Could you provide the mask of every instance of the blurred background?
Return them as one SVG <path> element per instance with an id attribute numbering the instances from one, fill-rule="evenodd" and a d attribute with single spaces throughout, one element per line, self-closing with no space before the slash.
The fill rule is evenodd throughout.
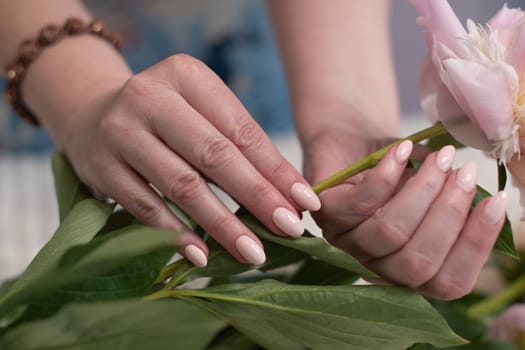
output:
<path id="1" fill-rule="evenodd" d="M 124 52 L 134 71 L 138 72 L 174 53 L 183 52 L 193 55 L 204 61 L 226 81 L 261 125 L 272 137 L 283 153 L 300 169 L 300 150 L 294 133 L 283 75 L 262 0 L 130 0 L 90 0 L 85 2 L 95 15 L 124 36 L 125 48 Z M 56 229 L 58 223 L 53 184 L 50 168 L 50 157 L 53 147 L 46 134 L 23 123 L 12 113 L 4 101 L 0 101 L 0 279 L 18 274 Z M 403 117 L 403 136 L 429 125 L 420 112 L 417 90 L 420 62 L 426 51 L 421 30 L 415 24 L 416 15 L 406 0 L 392 0 L 392 36 Z M 450 0 L 451 5 L 464 23 L 467 17 L 477 22 L 485 22 L 506 2 L 509 7 L 519 7 L 523 0 Z M 482 165 L 480 183 L 491 191 L 496 190 L 496 162 L 487 160 L 481 153 L 469 150 L 460 153 L 456 165 L 472 159 Z M 516 191 L 512 191 L 511 207 L 509 213 L 518 235 L 522 230 L 519 220 L 521 212 Z M 319 231 L 308 217 L 307 227 L 315 231 Z"/>

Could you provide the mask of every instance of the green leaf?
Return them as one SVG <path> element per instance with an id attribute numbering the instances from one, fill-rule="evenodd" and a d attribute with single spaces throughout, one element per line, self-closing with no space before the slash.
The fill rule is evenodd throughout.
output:
<path id="1" fill-rule="evenodd" d="M 505 165 L 502 163 L 497 162 L 498 170 L 498 191 L 503 191 L 505 188 L 507 181 L 507 173 Z"/>
<path id="2" fill-rule="evenodd" d="M 121 209 L 114 212 L 110 217 L 104 226 L 97 234 L 97 236 L 105 235 L 106 234 L 127 227 L 125 226 L 140 224 L 140 223 L 132 214 L 125 210 Z"/>
<path id="3" fill-rule="evenodd" d="M 40 283 L 41 287 L 55 290 L 59 287 L 79 282 L 81 287 L 77 290 L 78 285 L 60 290 L 64 293 L 79 300 L 108 300 L 120 297 L 141 296 L 151 287 L 160 269 L 177 250 L 175 232 L 137 225 L 127 227 L 116 232 L 96 238 L 85 245 L 72 248 L 62 257 L 58 267 L 53 274 Z M 139 258 L 148 259 L 137 262 Z M 126 266 L 126 264 L 132 264 L 131 268 Z"/>
<path id="4" fill-rule="evenodd" d="M 433 151 L 437 151 L 441 149 L 443 147 L 447 145 L 452 145 L 457 149 L 464 148 L 465 146 L 456 140 L 449 132 L 430 138 L 426 144 L 427 147 Z"/>
<path id="5" fill-rule="evenodd" d="M 70 164 L 67 160 L 65 156 L 59 153 L 54 153 L 52 160 L 52 167 L 54 176 L 56 193 L 58 202 L 60 222 L 64 219 L 77 203 L 81 201 L 92 197 L 88 190 L 79 180 Z"/>
<path id="6" fill-rule="evenodd" d="M 459 347 L 452 347 L 446 349 L 468 350 L 519 350 L 515 346 L 509 343 L 496 342 L 488 338 L 488 325 L 486 321 L 471 318 L 467 316 L 467 312 L 473 305 L 478 303 L 485 297 L 476 293 L 472 293 L 462 298 L 454 301 L 444 301 L 432 299 L 430 300 L 432 304 L 436 309 L 446 320 L 451 327 L 458 334 L 469 341 L 469 343 Z M 430 345 L 424 344 L 419 344 L 409 350 L 432 350 L 437 348 Z"/>
<path id="7" fill-rule="evenodd" d="M 261 265 L 248 265 L 239 262 L 230 255 L 224 248 L 211 239 L 208 243 L 209 250 L 208 263 L 206 267 L 202 268 L 197 267 L 186 260 L 176 262 L 167 268 L 169 271 L 173 266 L 172 276 L 173 286 L 188 282 L 197 278 L 208 277 L 216 278 L 221 277 L 226 277 L 252 270 L 266 271 L 292 264 L 307 258 L 305 254 L 299 251 L 267 241 L 263 242 L 264 244 L 267 258 L 265 263 Z"/>
<path id="8" fill-rule="evenodd" d="M 3 281 L 0 285 L 0 297 L 1 297 L 8 292 L 11 287 L 15 284 L 16 280 L 17 279 L 8 279 L 10 280 Z"/>
<path id="9" fill-rule="evenodd" d="M 293 239 L 276 236 L 269 231 L 251 215 L 242 214 L 239 217 L 244 224 L 260 237 L 268 241 L 303 252 L 329 264 L 365 277 L 376 277 L 376 275 L 364 267 L 354 258 L 340 249 L 330 245 L 323 239 L 316 237 L 301 237 Z M 309 233 L 304 234 L 308 235 Z"/>
<path id="10" fill-rule="evenodd" d="M 495 245 L 494 250 L 514 258 L 518 258 L 518 255 L 515 246 L 513 238 L 512 228 L 509 220 L 506 218 Z M 477 191 L 475 196 L 473 200 L 472 207 L 474 207 L 483 199 L 491 196 L 491 194 L 480 186 L 477 186 Z"/>
<path id="11" fill-rule="evenodd" d="M 163 196 L 163 198 L 165 202 L 171 210 L 186 226 L 192 230 L 196 230 L 198 226 L 198 224 L 188 215 L 175 203 L 165 196 Z"/>
<path id="12" fill-rule="evenodd" d="M 68 215 L 50 240 L 39 252 L 28 267 L 8 292 L 0 297 L 0 315 L 23 300 L 29 295 L 33 295 L 41 282 L 48 276 L 53 274 L 56 270 L 61 256 L 71 247 L 90 241 L 103 226 L 113 210 L 113 206 L 93 199 L 89 199 L 78 202 Z"/>
<path id="13" fill-rule="evenodd" d="M 119 266 L 108 271 L 84 277 L 81 281 L 67 285 L 56 290 L 42 294 L 42 296 L 32 301 L 19 321 L 23 322 L 48 317 L 52 315 L 65 305 L 72 303 L 115 301 L 141 297 L 151 290 L 153 283 L 161 270 L 173 254 L 172 249 L 167 249 L 136 256 L 131 260 Z"/>
<path id="14" fill-rule="evenodd" d="M 166 250 L 172 255 L 176 249 L 175 242 L 175 232 L 155 229 L 143 226 L 130 226 L 114 234 L 109 234 L 95 239 L 83 246 L 76 247 L 65 253 L 59 264 L 51 271 L 37 280 L 33 280 L 29 286 L 12 297 L 20 304 L 30 304 L 31 308 L 23 315 L 27 319 L 45 316 L 56 311 L 57 307 L 67 302 L 75 300 L 103 300 L 134 296 L 138 293 L 143 293 L 154 281 L 158 271 L 140 270 L 138 274 L 117 268 L 146 254 L 158 252 L 165 258 L 162 263 L 171 255 L 165 256 Z M 106 283 L 98 284 L 96 280 L 107 278 Z M 144 281 L 143 279 L 131 280 L 137 277 L 148 278 Z M 80 283 L 80 287 L 76 286 L 70 286 L 75 283 Z M 103 274 L 109 271 L 113 272 L 108 276 Z M 97 276 L 90 281 L 86 278 Z M 160 270 L 161 266 L 156 266 Z"/>
<path id="15" fill-rule="evenodd" d="M 460 346 L 441 348 L 439 349 L 445 350 L 520 350 L 517 346 L 511 343 L 505 342 L 499 342 L 487 340 L 481 340 Z M 410 350 L 437 350 L 437 348 L 431 345 L 425 344 L 418 344 L 408 349 Z"/>
<path id="16" fill-rule="evenodd" d="M 0 338 L 4 329 L 19 319 L 25 311 L 27 309 L 24 307 L 20 307 L 5 313 L 0 318 Z M 0 286 L 0 297 L 6 294 L 12 287 L 16 283 L 16 279 L 11 280 L 4 281 Z"/>
<path id="17" fill-rule="evenodd" d="M 207 349 L 208 350 L 253 350 L 258 348 L 257 344 L 243 334 L 239 332 L 233 328 L 228 328 L 222 331 L 219 335 Z"/>
<path id="18" fill-rule="evenodd" d="M 151 349 L 159 350 L 186 349 L 196 350 L 205 349 L 209 343 L 214 337 L 225 325 L 223 321 L 197 307 L 183 301 L 169 300 L 146 302 L 133 301 L 117 303 L 105 303 L 82 305 L 75 304 L 69 305 L 51 318 L 25 324 L 13 329 L 0 340 L 0 348 L 7 350 L 48 350 L 53 349 L 70 350 L 119 350 L 138 349 L 142 350 Z"/>
<path id="19" fill-rule="evenodd" d="M 252 284 L 242 284 L 219 286 L 201 290 L 175 290 L 173 295 L 193 302 L 224 317 L 238 330 L 268 350 L 297 350 L 306 348 L 314 350 L 352 349 L 365 350 L 402 350 L 417 342 L 430 343 L 440 347 L 464 344 L 463 340 L 452 332 L 444 320 L 424 298 L 408 290 L 395 287 L 365 286 L 306 286 L 288 285 L 274 281 L 267 280 Z"/>
<path id="20" fill-rule="evenodd" d="M 161 249 L 168 248 L 174 252 L 178 249 L 175 243 L 178 234 L 173 231 L 158 229 L 140 225 L 128 226 L 120 230 L 94 239 L 87 244 L 70 249 L 61 259 L 59 267 L 62 271 L 69 270 L 86 275 L 93 274 L 100 270 L 107 270 L 107 266 L 114 266 L 133 259 L 137 256 Z"/>
<path id="21" fill-rule="evenodd" d="M 346 270 L 340 268 L 326 263 L 320 260 L 314 259 L 307 259 L 287 283 L 293 284 L 314 285 L 335 285 L 350 284 L 354 282 L 359 276 Z"/>

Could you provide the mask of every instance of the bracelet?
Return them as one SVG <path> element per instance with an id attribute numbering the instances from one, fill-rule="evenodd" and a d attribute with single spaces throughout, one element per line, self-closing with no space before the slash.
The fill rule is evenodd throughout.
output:
<path id="1" fill-rule="evenodd" d="M 5 73 L 7 83 L 4 91 L 5 97 L 17 114 L 32 125 L 39 126 L 39 123 L 36 117 L 24 102 L 22 94 L 21 87 L 27 71 L 30 64 L 36 60 L 45 48 L 59 41 L 65 37 L 83 34 L 92 34 L 106 40 L 118 50 L 122 49 L 122 40 L 119 36 L 109 31 L 107 27 L 100 22 L 95 20 L 88 24 L 86 24 L 78 18 L 68 18 L 62 27 L 52 24 L 45 26 L 40 32 L 37 38 L 25 40 L 20 44 L 17 57 L 14 61 L 7 65 Z"/>

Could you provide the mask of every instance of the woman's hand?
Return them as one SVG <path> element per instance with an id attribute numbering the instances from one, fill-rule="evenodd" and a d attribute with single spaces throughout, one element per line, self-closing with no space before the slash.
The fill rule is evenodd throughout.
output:
<path id="1" fill-rule="evenodd" d="M 117 85 L 113 94 L 105 94 L 83 108 L 67 127 L 69 136 L 64 145 L 65 151 L 81 179 L 99 196 L 112 198 L 146 224 L 184 232 L 179 243 L 185 247 L 182 253 L 198 266 L 206 266 L 208 250 L 205 244 L 194 232 L 189 232 L 167 207 L 152 185 L 179 206 L 237 259 L 243 263 L 260 264 L 265 261 L 263 246 L 256 236 L 229 211 L 208 187 L 207 180 L 214 182 L 250 211 L 271 230 L 279 235 L 298 236 L 304 232 L 298 213 L 302 210 L 319 210 L 320 202 L 301 175 L 280 154 L 269 139 L 226 85 L 203 63 L 188 55 L 175 55 L 134 76 L 122 85 Z"/>
<path id="2" fill-rule="evenodd" d="M 504 221 L 507 198 L 503 192 L 481 202 L 470 212 L 471 203 L 476 191 L 476 165 L 470 162 L 459 169 L 451 170 L 455 151 L 451 145 L 427 156 L 417 173 L 411 169 L 405 170 L 409 156 L 421 159 L 427 152 L 418 148 L 414 153 L 411 142 L 405 141 L 389 151 L 376 167 L 320 194 L 323 205 L 322 209 L 314 216 L 328 241 L 353 255 L 366 266 L 387 281 L 416 289 L 422 293 L 442 299 L 453 299 L 461 297 L 470 292 L 496 240 Z M 313 142 L 306 144 L 306 173 L 309 180 L 316 183 L 379 148 L 382 143 L 365 136 L 358 132 L 331 132 L 321 135 Z"/>

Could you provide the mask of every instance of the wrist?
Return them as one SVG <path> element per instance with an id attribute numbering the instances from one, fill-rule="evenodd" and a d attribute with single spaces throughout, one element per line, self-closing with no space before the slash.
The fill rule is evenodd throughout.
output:
<path id="1" fill-rule="evenodd" d="M 399 136 L 399 120 L 396 108 L 383 108 L 369 98 L 363 99 L 355 95 L 350 98 L 336 97 L 332 96 L 318 97 L 295 98 L 293 103 L 298 135 L 304 148 L 314 144 L 319 138 L 330 137 L 330 135 L 345 135 L 356 140 L 381 139 Z"/>
<path id="2" fill-rule="evenodd" d="M 114 102 L 129 77 L 120 77 L 114 76 L 103 80 L 95 81 L 90 85 L 85 85 L 91 92 L 86 94 L 83 98 L 79 99 L 71 109 L 71 114 L 64 118 L 48 118 L 43 121 L 44 126 L 49 133 L 58 150 L 67 154 L 71 152 L 70 148 L 75 147 L 79 133 L 86 133 L 99 123 L 101 119 Z"/>
<path id="3" fill-rule="evenodd" d="M 67 134 L 72 129 L 71 124 L 75 124 L 78 117 L 87 106 L 91 106 L 94 102 L 119 89 L 132 74 L 119 52 L 103 39 L 88 34 L 71 37 L 67 37 L 42 51 L 41 55 L 29 66 L 22 87 L 22 93 L 26 104 L 37 116 L 39 121 L 49 133 L 58 148 L 62 148 Z"/>

